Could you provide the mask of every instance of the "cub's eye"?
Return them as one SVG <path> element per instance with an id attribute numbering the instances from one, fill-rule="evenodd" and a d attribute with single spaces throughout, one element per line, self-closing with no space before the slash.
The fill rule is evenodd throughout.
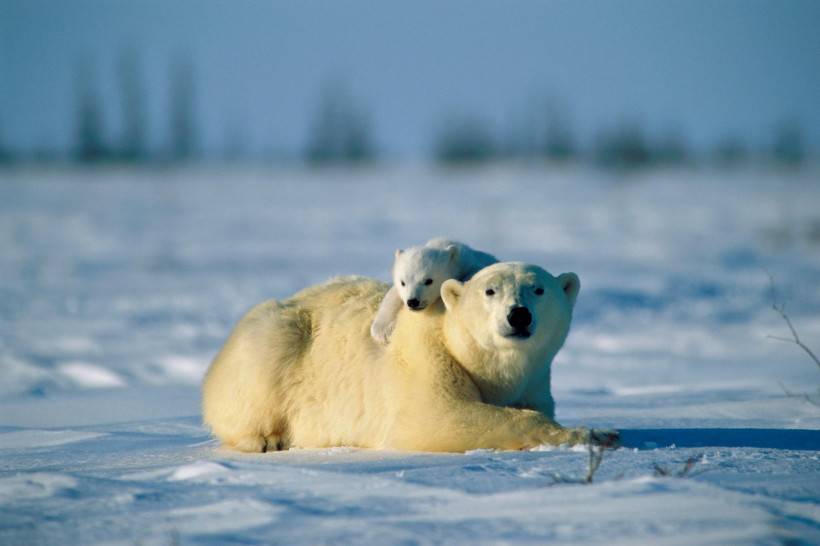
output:
<path id="1" fill-rule="evenodd" d="M 493 296 L 495 293 L 496 292 L 492 289 L 488 289 L 485 291 L 485 295 L 488 296 Z"/>
<path id="2" fill-rule="evenodd" d="M 540 287 L 538 288 L 536 288 L 534 292 L 535 292 L 536 295 L 540 296 L 544 294 L 544 289 Z"/>
<path id="3" fill-rule="evenodd" d="M 400 281 L 401 286 L 405 286 L 405 281 L 403 280 Z"/>
<path id="4" fill-rule="evenodd" d="M 424 285 L 430 286 L 433 282 L 433 280 L 429 278 L 424 281 Z"/>

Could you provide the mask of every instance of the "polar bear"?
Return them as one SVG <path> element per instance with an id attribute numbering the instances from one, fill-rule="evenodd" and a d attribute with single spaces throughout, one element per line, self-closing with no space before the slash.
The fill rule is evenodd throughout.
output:
<path id="1" fill-rule="evenodd" d="M 554 277 L 539 267 L 520 263 L 499 263 L 484 269 L 464 283 L 450 279 L 441 286 L 441 300 L 420 314 L 401 310 L 390 344 L 383 346 L 370 337 L 369 326 L 388 285 L 361 277 L 338 278 L 304 290 L 282 302 L 270 300 L 255 307 L 240 320 L 206 374 L 203 387 L 203 418 L 215 435 L 229 448 L 254 452 L 293 447 L 314 448 L 349 446 L 383 449 L 461 452 L 477 448 L 522 449 L 544 444 L 615 443 L 616 433 L 563 428 L 554 421 L 553 401 L 550 395 L 550 363 L 566 337 L 580 284 L 577 275 L 569 273 Z"/>
<path id="2" fill-rule="evenodd" d="M 499 262 L 494 256 L 474 249 L 465 244 L 441 238 L 433 238 L 424 245 L 395 251 L 392 272 L 393 285 L 383 299 L 371 327 L 371 334 L 373 338 L 383 344 L 387 343 L 394 328 L 399 310 L 406 305 L 411 311 L 420 311 L 439 300 L 441 283 L 449 279 L 467 280 L 483 267 Z"/>

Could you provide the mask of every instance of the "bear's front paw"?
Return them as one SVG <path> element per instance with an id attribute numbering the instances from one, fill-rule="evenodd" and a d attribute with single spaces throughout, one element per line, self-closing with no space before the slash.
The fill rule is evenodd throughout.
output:
<path id="1" fill-rule="evenodd" d="M 394 329 L 395 323 L 384 323 L 374 322 L 371 326 L 371 335 L 374 340 L 381 344 L 385 345 L 388 343 Z"/>
<path id="2" fill-rule="evenodd" d="M 600 446 L 604 448 L 616 448 L 620 446 L 620 436 L 619 431 L 607 429 L 593 429 L 589 431 L 589 442 L 594 445 Z"/>

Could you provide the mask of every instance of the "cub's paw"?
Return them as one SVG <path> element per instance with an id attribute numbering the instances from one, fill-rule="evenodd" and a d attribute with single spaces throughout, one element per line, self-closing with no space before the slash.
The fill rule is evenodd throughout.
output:
<path id="1" fill-rule="evenodd" d="M 589 431 L 589 443 L 605 448 L 616 448 L 620 446 L 620 436 L 619 431 L 607 429 L 593 429 Z"/>
<path id="2" fill-rule="evenodd" d="M 374 322 L 371 326 L 370 334 L 373 339 L 379 343 L 385 345 L 389 342 L 391 336 L 394 329 L 395 323 L 384 323 Z"/>

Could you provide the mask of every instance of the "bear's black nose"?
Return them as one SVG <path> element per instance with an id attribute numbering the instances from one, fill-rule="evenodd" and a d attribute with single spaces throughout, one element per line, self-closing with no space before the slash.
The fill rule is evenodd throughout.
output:
<path id="1" fill-rule="evenodd" d="M 409 299 L 407 302 L 408 307 L 412 308 L 410 309 L 415 309 L 419 307 L 420 303 L 419 299 L 414 298 L 413 299 Z"/>
<path id="2" fill-rule="evenodd" d="M 526 307 L 514 307 L 507 317 L 508 323 L 516 330 L 524 330 L 532 323 L 532 315 Z"/>

